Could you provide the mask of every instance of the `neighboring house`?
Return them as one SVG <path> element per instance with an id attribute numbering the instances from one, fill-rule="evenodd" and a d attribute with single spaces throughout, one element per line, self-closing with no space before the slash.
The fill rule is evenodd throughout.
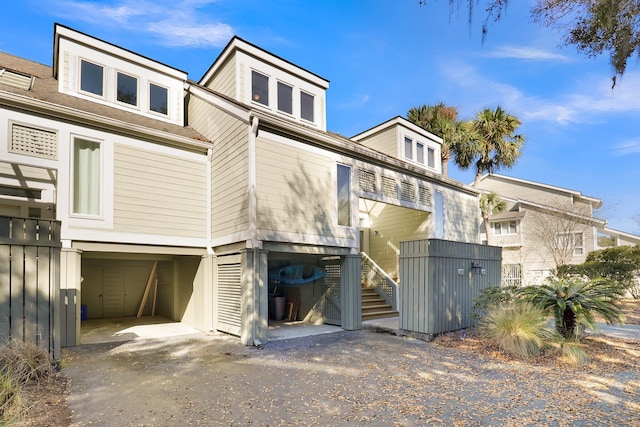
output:
<path id="1" fill-rule="evenodd" d="M 326 100 L 327 80 L 234 36 L 198 83 L 188 80 L 187 73 L 56 23 L 53 68 L 0 52 L 0 134 L 8 136 L 0 145 L 0 215 L 60 219 L 63 246 L 60 269 L 61 287 L 77 294 L 76 304 L 67 300 L 68 323 L 62 333 L 66 345 L 79 344 L 81 304 L 90 318 L 152 315 L 151 299 L 141 308 L 142 297 L 153 278 L 157 278 L 153 313 L 207 331 L 221 331 L 240 336 L 242 342 L 252 346 L 268 342 L 268 294 L 283 290 L 297 305 L 297 318 L 340 325 L 347 330 L 360 328 L 361 249 L 392 276 L 397 276 L 399 241 L 434 238 L 477 243 L 479 230 L 477 190 L 440 175 L 440 139 L 398 117 L 349 139 L 326 130 Z M 321 266 L 328 273 L 323 280 L 288 290 L 269 276 L 269 270 L 297 264 Z"/>
<path id="2" fill-rule="evenodd" d="M 526 180 L 489 173 L 481 178 L 478 188 L 486 192 L 493 192 L 506 202 L 506 211 L 489 217 L 489 230 L 482 229 L 481 234 L 483 241 L 503 248 L 503 282 L 527 285 L 539 284 L 560 265 L 584 263 L 588 253 L 598 249 L 598 231 L 606 226 L 606 221 L 593 217 L 593 210 L 601 207 L 602 203 L 599 199 L 587 196 L 577 191 Z"/>
<path id="3" fill-rule="evenodd" d="M 601 246 L 601 249 L 605 248 L 609 246 L 635 246 L 640 244 L 640 235 L 638 235 L 610 228 L 611 227 L 605 227 L 600 230 L 600 236 L 608 238 L 611 244 L 607 246 Z"/>

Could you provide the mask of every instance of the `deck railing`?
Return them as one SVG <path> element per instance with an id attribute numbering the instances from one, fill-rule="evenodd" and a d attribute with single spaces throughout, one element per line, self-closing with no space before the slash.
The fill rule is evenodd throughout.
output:
<path id="1" fill-rule="evenodd" d="M 399 304 L 399 285 L 365 253 L 361 251 L 362 263 L 362 275 L 363 282 L 372 287 L 386 300 L 386 303 L 391 305 L 393 310 L 398 310 Z"/>

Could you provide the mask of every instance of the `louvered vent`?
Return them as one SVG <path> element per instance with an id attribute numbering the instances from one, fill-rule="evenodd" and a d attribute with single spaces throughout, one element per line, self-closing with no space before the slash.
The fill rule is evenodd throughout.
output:
<path id="1" fill-rule="evenodd" d="M 376 193 L 376 174 L 373 172 L 361 169 L 359 169 L 359 186 L 361 191 L 372 193 Z"/>
<path id="2" fill-rule="evenodd" d="M 397 198 L 397 188 L 395 179 L 386 176 L 382 176 L 381 178 L 382 194 L 388 197 Z"/>
<path id="3" fill-rule="evenodd" d="M 0 69 L 0 84 L 4 84 L 21 89 L 26 90 L 30 90 L 32 86 L 33 80 L 32 76 L 5 69 Z"/>
<path id="4" fill-rule="evenodd" d="M 419 184 L 418 189 L 418 202 L 424 205 L 432 206 L 432 200 L 431 189 L 428 187 Z"/>
<path id="5" fill-rule="evenodd" d="M 241 290 L 241 264 L 224 264 L 218 266 L 218 330 L 235 335 L 240 335 L 241 330 L 242 318 Z"/>
<path id="6" fill-rule="evenodd" d="M 9 151 L 13 153 L 23 154 L 31 156 L 55 160 L 58 156 L 57 149 L 57 132 L 48 130 L 39 129 L 19 124 L 13 123 L 11 126 L 11 139 Z"/>
<path id="7" fill-rule="evenodd" d="M 416 202 L 415 185 L 413 184 L 405 181 L 401 181 L 401 200 L 411 202 Z"/>

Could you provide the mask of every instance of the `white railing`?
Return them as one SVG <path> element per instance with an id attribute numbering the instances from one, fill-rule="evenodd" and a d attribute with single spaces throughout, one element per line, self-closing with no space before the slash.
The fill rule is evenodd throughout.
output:
<path id="1" fill-rule="evenodd" d="M 362 277 L 364 282 L 369 286 L 373 287 L 386 301 L 386 303 L 391 305 L 393 310 L 398 310 L 399 304 L 399 285 L 365 253 L 361 251 L 362 263 Z"/>

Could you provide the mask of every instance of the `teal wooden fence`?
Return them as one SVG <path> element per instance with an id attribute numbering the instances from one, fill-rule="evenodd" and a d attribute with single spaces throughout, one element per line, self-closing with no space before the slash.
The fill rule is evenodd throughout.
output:
<path id="1" fill-rule="evenodd" d="M 46 349 L 57 361 L 60 357 L 59 326 L 58 318 L 60 283 L 60 223 L 55 221 L 26 218 L 6 217 L 0 216 L 0 342 L 15 339 L 34 343 Z"/>

